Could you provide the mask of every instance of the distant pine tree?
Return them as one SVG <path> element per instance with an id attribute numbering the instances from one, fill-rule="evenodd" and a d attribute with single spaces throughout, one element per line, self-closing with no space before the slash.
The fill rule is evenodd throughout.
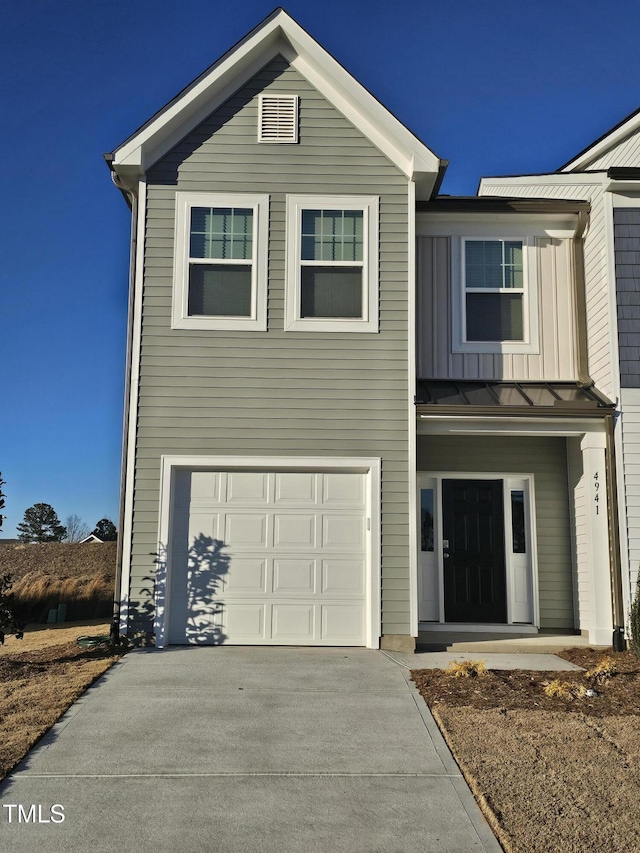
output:
<path id="1" fill-rule="evenodd" d="M 17 526 L 20 542 L 58 542 L 63 540 L 67 533 L 66 529 L 60 522 L 55 510 L 48 504 L 38 502 L 24 512 L 24 521 Z"/>

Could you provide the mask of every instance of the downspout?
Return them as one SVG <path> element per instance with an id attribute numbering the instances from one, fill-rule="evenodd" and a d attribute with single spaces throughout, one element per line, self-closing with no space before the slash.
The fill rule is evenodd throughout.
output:
<path id="1" fill-rule="evenodd" d="M 619 526 L 618 522 L 619 516 L 614 430 L 615 426 L 614 416 L 610 414 L 605 416 L 606 438 L 606 480 L 609 532 L 609 543 L 613 623 L 614 627 L 612 644 L 615 651 L 623 651 L 625 647 L 624 630 L 624 610 L 621 568 Z"/>
<path id="2" fill-rule="evenodd" d="M 609 564 L 612 601 L 613 632 L 612 645 L 615 651 L 624 650 L 624 612 L 621 567 L 619 523 L 619 510 L 617 492 L 616 459 L 614 435 L 615 422 L 613 414 L 606 414 L 605 418 L 606 444 L 606 462 L 605 466 L 607 503 L 607 517 L 609 540 Z M 577 373 L 580 386 L 589 387 L 595 385 L 588 372 L 587 324 L 586 299 L 586 284 L 584 258 L 584 235 L 588 219 L 587 210 L 578 212 L 578 221 L 573 242 L 573 254 L 576 290 L 577 338 Z"/>
<path id="3" fill-rule="evenodd" d="M 124 186 L 113 168 L 110 175 L 114 184 L 123 194 L 132 211 L 131 240 L 131 251 L 129 273 L 129 296 L 124 398 L 123 427 L 119 503 L 119 533 L 117 545 L 113 610 L 110 632 L 111 645 L 118 645 L 120 637 L 120 606 L 124 539 L 123 535 L 125 498 L 126 468 L 128 456 L 128 444 L 130 408 L 131 366 L 133 331 L 133 305 L 137 250 L 137 227 L 138 201 L 136 193 Z"/>

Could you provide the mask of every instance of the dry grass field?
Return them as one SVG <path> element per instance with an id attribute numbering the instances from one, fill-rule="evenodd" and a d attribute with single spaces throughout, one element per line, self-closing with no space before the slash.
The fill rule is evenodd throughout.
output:
<path id="1" fill-rule="evenodd" d="M 46 623 L 49 611 L 62 603 L 66 605 L 68 620 L 91 619 L 110 616 L 114 585 L 116 553 L 116 542 L 99 544 L 89 543 L 0 544 L 0 574 L 9 573 L 13 580 L 12 595 L 19 618 L 26 623 Z"/>
<path id="2" fill-rule="evenodd" d="M 76 640 L 79 636 L 108 634 L 109 626 L 102 621 L 48 628 L 38 627 L 27 629 L 23 641 L 10 637 L 0 649 L 0 779 L 4 778 L 38 740 L 88 687 L 118 659 L 119 655 L 113 655 L 107 650 L 86 651 L 77 645 Z"/>
<path id="3" fill-rule="evenodd" d="M 604 654 L 592 649 L 572 649 L 560 655 L 583 667 L 585 672 L 482 671 L 481 667 L 467 677 L 442 670 L 413 671 L 413 678 L 432 711 L 458 763 L 506 853 L 584 853 L 588 851 L 627 853 L 640 849 L 640 661 L 629 652 Z"/>

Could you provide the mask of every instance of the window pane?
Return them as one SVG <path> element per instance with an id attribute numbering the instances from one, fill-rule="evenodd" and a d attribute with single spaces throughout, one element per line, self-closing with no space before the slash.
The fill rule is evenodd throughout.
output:
<path id="1" fill-rule="evenodd" d="M 216 264 L 194 264 L 190 267 L 189 280 L 189 302 L 188 311 L 190 316 L 228 316 L 251 317 L 251 265 Z"/>
<path id="2" fill-rule="evenodd" d="M 466 299 L 467 321 L 467 340 L 480 342 L 505 341 L 524 341 L 522 294 L 492 293 L 468 293 Z"/>
<path id="3" fill-rule="evenodd" d="M 465 264 L 466 288 L 514 288 L 521 289 L 523 285 L 523 278 L 522 241 L 504 241 L 496 240 L 494 241 L 466 241 L 465 246 Z"/>
<path id="4" fill-rule="evenodd" d="M 363 261 L 363 211 L 302 210 L 301 260 L 331 261 Z"/>
<path id="5" fill-rule="evenodd" d="M 512 543 L 513 553 L 526 553 L 525 523 L 524 500 L 524 491 L 520 490 L 513 490 L 511 494 L 512 530 Z"/>
<path id="6" fill-rule="evenodd" d="M 465 260 L 466 288 L 499 288 L 503 287 L 502 262 L 502 241 L 467 241 L 465 245 Z"/>
<path id="7" fill-rule="evenodd" d="M 301 317 L 315 318 L 362 318 L 362 269 L 357 267 L 316 267 L 306 266 L 301 268 Z"/>
<path id="8" fill-rule="evenodd" d="M 252 260 L 253 209 L 237 208 L 214 208 L 192 207 L 191 212 L 190 257 L 198 258 Z"/>
<path id="9" fill-rule="evenodd" d="M 421 551 L 434 552 L 434 489 L 421 489 Z"/>
<path id="10" fill-rule="evenodd" d="M 522 248 L 522 243 L 518 241 L 505 241 L 504 246 L 504 251 L 505 255 L 504 262 L 504 287 L 523 289 L 523 271 Z"/>

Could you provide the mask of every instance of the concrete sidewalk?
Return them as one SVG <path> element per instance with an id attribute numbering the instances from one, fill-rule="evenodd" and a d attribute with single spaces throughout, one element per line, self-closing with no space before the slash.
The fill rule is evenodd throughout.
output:
<path id="1" fill-rule="evenodd" d="M 410 671 L 381 652 L 358 649 L 320 649 L 221 647 L 131 652 L 77 702 L 0 788 L 0 804 L 17 808 L 0 810 L 2 849 L 16 853 L 37 851 L 79 853 L 137 849 L 165 853 L 299 853 L 413 853 L 417 851 L 469 853 L 500 850 L 447 749 L 421 697 L 408 681 Z M 31 805 L 40 806 L 41 822 L 18 822 L 18 804 L 27 815 Z M 54 803 L 64 807 L 64 822 L 48 822 Z"/>

